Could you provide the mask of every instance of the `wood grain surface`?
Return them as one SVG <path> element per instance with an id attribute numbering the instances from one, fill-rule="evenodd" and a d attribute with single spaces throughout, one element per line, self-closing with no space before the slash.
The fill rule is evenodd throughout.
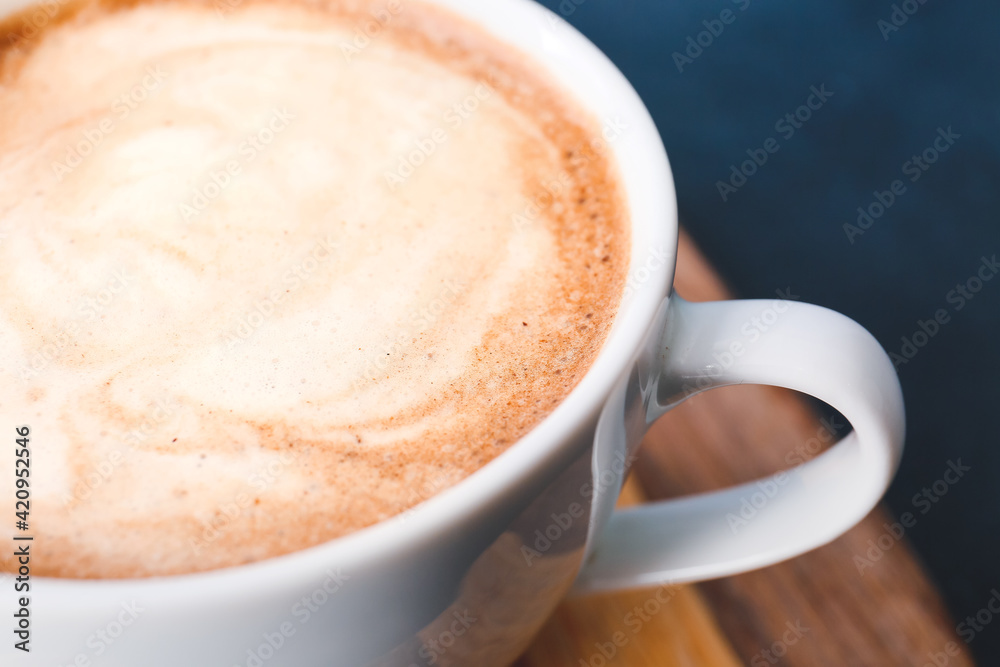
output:
<path id="1" fill-rule="evenodd" d="M 781 666 L 964 667 L 974 664 L 927 575 L 905 538 L 885 537 L 895 519 L 882 507 L 837 541 L 788 562 L 743 575 L 691 586 L 590 597 L 564 603 L 517 665 L 521 667 L 600 667 L 607 664 L 633 667 L 712 666 Z M 767 387 L 745 386 L 715 390 L 694 397 L 656 423 L 643 443 L 642 452 L 620 502 L 626 505 L 720 488 L 759 478 L 786 468 L 790 452 L 810 458 L 848 431 L 839 421 L 821 423 L 810 404 L 794 392 Z M 731 299 L 730 293 L 688 237 L 682 233 L 675 288 L 688 301 Z"/>

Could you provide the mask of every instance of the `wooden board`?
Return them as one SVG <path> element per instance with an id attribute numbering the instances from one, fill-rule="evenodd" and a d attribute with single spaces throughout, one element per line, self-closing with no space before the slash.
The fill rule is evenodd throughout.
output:
<path id="1" fill-rule="evenodd" d="M 791 561 L 748 574 L 677 589 L 665 604 L 658 604 L 655 590 L 592 597 L 564 603 L 517 665 L 521 667 L 578 667 L 610 665 L 640 667 L 768 665 L 801 666 L 921 666 L 945 659 L 947 667 L 965 667 L 974 664 L 925 571 L 905 540 L 895 540 L 881 558 L 860 571 L 855 556 L 864 557 L 894 520 L 886 509 L 880 507 L 849 533 L 829 545 Z M 744 386 L 717 390 L 694 397 L 655 424 L 643 444 L 642 454 L 623 494 L 622 505 L 720 488 L 762 477 L 786 467 L 785 457 L 793 450 L 814 456 L 829 430 L 842 437 L 846 427 L 821 424 L 810 405 L 796 393 L 772 388 Z M 681 234 L 676 291 L 691 301 L 730 299 L 729 292 L 688 237 Z M 656 613 L 638 617 L 634 608 L 648 604 Z"/>

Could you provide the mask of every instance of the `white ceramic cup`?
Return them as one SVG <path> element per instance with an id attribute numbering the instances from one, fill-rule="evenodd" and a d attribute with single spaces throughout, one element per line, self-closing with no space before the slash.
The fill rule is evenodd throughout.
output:
<path id="1" fill-rule="evenodd" d="M 116 581 L 31 580 L 31 654 L 13 650 L 10 629 L 0 652 L 3 664 L 140 666 L 293 667 L 374 665 L 505 665 L 517 657 L 566 594 L 678 583 L 729 575 L 779 562 L 830 541 L 854 525 L 875 506 L 893 476 L 902 451 L 904 420 L 901 392 L 892 364 L 874 338 L 854 322 L 827 309 L 791 302 L 761 300 L 690 305 L 671 293 L 677 237 L 677 212 L 668 161 L 651 118 L 629 83 L 598 49 L 559 18 L 529 0 L 433 0 L 486 26 L 494 35 L 532 55 L 606 125 L 608 142 L 622 170 L 632 220 L 630 287 L 607 343 L 583 381 L 557 409 L 525 438 L 475 474 L 404 515 L 324 545 L 252 565 L 195 575 Z M 708 388 L 745 383 L 776 385 L 806 392 L 837 408 L 855 430 L 828 451 L 771 482 L 613 512 L 627 465 L 649 423 L 688 396 Z M 751 498 L 757 514 L 735 531 L 730 521 Z M 0 595 L 0 607 L 12 611 L 15 596 L 8 576 Z M 26 5 L 25 0 L 0 0 L 0 16 Z M 649 599 L 668 605 L 669 592 L 660 588 Z M 751 335 L 754 317 L 765 324 L 766 334 Z"/>

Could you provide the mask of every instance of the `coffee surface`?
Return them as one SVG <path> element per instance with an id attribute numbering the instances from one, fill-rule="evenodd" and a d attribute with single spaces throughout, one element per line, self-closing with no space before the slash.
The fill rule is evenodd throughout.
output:
<path id="1" fill-rule="evenodd" d="M 525 57 L 464 20 L 417 2 L 218 2 L 70 3 L 30 35 L 23 15 L 0 25 L 0 145 L 0 369 L 0 407 L 7 420 L 32 426 L 33 575 L 108 578 L 177 574 L 237 565 L 307 548 L 399 514 L 466 477 L 508 448 L 547 415 L 583 377 L 604 341 L 622 296 L 630 238 L 623 193 L 597 124 Z M 13 497 L 12 455 L 0 463 L 0 496 Z M 15 561 L 4 553 L 0 565 L 12 571 Z"/>

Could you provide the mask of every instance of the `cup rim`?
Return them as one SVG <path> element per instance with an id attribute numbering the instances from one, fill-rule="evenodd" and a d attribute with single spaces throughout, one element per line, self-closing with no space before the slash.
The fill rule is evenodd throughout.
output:
<path id="1" fill-rule="evenodd" d="M 100 596 L 153 595 L 163 604 L 189 605 L 194 591 L 200 599 L 243 597 L 252 582 L 257 597 L 270 589 L 284 589 L 299 582 L 310 585 L 331 568 L 351 571 L 397 555 L 417 542 L 447 534 L 450 527 L 498 502 L 514 485 L 567 458 L 577 444 L 574 436 L 582 424 L 600 413 L 609 395 L 638 353 L 672 284 L 675 266 L 678 228 L 674 183 L 668 159 L 655 123 L 634 88 L 609 58 L 561 17 L 532 0 L 493 0 L 487 4 L 468 0 L 418 0 L 453 11 L 481 26 L 491 35 L 516 48 L 543 66 L 582 106 L 603 121 L 624 114 L 629 129 L 610 145 L 623 182 L 631 220 L 631 254 L 628 273 L 630 295 L 624 298 L 602 350 L 580 382 L 552 413 L 503 453 L 455 485 L 436 494 L 405 513 L 405 522 L 397 516 L 322 544 L 253 563 L 201 572 L 145 578 L 92 580 L 37 577 L 36 590 L 58 598 L 64 612 L 92 607 Z M 27 4 L 22 0 L 14 0 L 0 10 L 0 17 Z M 667 258 L 652 268 L 648 260 L 655 252 Z"/>

